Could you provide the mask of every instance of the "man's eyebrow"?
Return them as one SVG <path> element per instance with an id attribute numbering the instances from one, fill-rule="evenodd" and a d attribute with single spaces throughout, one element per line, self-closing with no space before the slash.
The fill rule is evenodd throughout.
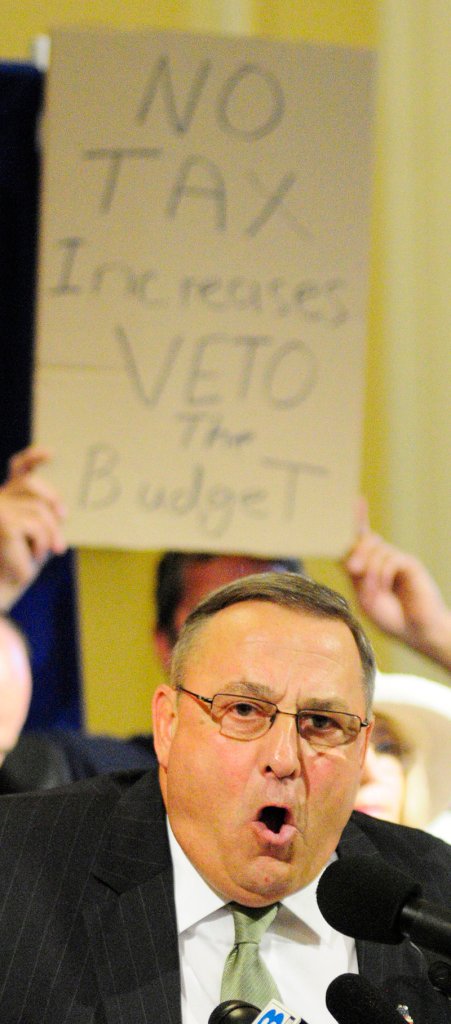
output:
<path id="1" fill-rule="evenodd" d="M 256 683 L 246 680 L 241 679 L 222 684 L 220 692 L 225 693 L 242 695 L 246 695 L 264 698 L 274 702 L 274 692 L 265 683 Z"/>
<path id="2" fill-rule="evenodd" d="M 312 698 L 308 698 L 302 701 L 303 707 L 309 710 L 331 710 L 349 712 L 349 705 L 343 698 L 337 695 L 327 699 Z"/>
<path id="3" fill-rule="evenodd" d="M 267 685 L 263 683 L 256 683 L 243 679 L 230 682 L 222 685 L 220 692 L 224 693 L 253 696 L 257 698 L 266 699 L 276 704 L 275 692 Z M 349 712 L 349 704 L 340 696 L 337 695 L 326 698 L 308 697 L 299 702 L 299 710 L 307 709 L 310 710 L 322 710 L 327 711 L 331 710 Z"/>

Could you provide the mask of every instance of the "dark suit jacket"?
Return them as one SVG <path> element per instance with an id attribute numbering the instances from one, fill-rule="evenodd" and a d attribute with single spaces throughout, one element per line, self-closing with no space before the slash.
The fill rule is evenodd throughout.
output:
<path id="1" fill-rule="evenodd" d="M 180 985 L 172 872 L 162 801 L 154 772 L 99 777 L 58 789 L 1 798 L 0 805 L 0 1024 L 163 1024 L 181 1024 Z M 362 815 L 353 815 L 339 847 L 340 856 L 379 855 L 423 881 L 426 898 L 443 903 L 449 901 L 451 854 L 448 846 L 422 833 L 377 822 Z M 426 978 L 421 955 L 407 942 L 394 946 L 358 942 L 359 969 L 374 984 L 382 988 L 392 1004 L 407 1003 L 416 1024 L 445 1024 L 449 1019 L 449 1005 L 445 997 L 435 992 Z"/>

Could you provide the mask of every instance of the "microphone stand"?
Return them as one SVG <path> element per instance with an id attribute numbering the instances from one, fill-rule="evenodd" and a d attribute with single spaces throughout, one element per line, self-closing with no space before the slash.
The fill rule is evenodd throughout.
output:
<path id="1" fill-rule="evenodd" d="M 411 944 L 420 952 L 427 964 L 427 974 L 430 982 L 435 989 L 446 996 L 449 999 L 451 999 L 451 959 L 445 955 L 431 952 L 416 944 L 416 942 Z"/>

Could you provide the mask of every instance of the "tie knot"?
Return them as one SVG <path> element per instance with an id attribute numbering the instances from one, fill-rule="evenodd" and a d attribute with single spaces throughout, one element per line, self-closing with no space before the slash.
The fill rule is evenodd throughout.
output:
<path id="1" fill-rule="evenodd" d="M 278 904 L 274 904 L 268 907 L 256 908 L 242 906 L 231 902 L 230 907 L 233 915 L 235 930 L 235 944 L 246 943 L 256 943 L 258 946 L 262 937 L 274 919 L 278 909 Z"/>
<path id="2" fill-rule="evenodd" d="M 233 915 L 235 930 L 235 943 L 226 960 L 221 985 L 221 1000 L 237 999 L 249 1002 L 261 1009 L 270 999 L 281 999 L 274 980 L 260 956 L 259 946 L 261 938 L 276 916 L 278 904 L 262 908 L 249 908 L 230 902 L 229 907 Z"/>

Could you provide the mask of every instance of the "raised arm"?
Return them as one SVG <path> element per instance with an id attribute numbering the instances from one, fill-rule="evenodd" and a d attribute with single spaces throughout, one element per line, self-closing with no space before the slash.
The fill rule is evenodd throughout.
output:
<path id="1" fill-rule="evenodd" d="M 63 553 L 66 548 L 63 532 L 65 509 L 61 500 L 52 487 L 40 478 L 36 471 L 51 459 L 50 451 L 42 447 L 32 445 L 12 457 L 9 464 L 8 478 L 0 488 L 0 611 L 9 609 L 36 577 L 49 555 Z"/>
<path id="2" fill-rule="evenodd" d="M 369 525 L 366 507 L 362 502 L 359 533 L 355 544 L 345 561 L 345 567 L 353 583 L 360 606 L 367 616 L 383 631 L 401 640 L 414 649 L 424 654 L 451 671 L 451 610 L 446 605 L 439 588 L 422 562 L 385 541 L 382 537 L 372 531 Z"/>

